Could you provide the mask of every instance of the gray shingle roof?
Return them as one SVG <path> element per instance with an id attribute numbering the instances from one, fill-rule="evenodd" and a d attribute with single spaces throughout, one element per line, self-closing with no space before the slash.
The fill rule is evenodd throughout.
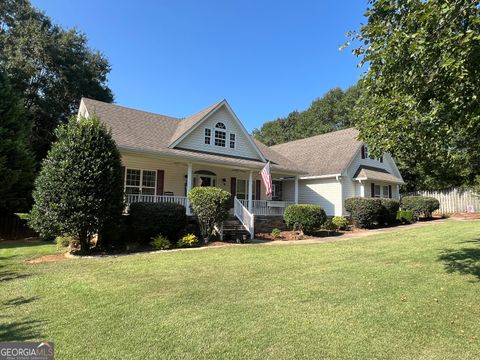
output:
<path id="1" fill-rule="evenodd" d="M 361 164 L 353 177 L 355 179 L 378 180 L 377 181 L 391 182 L 400 184 L 404 184 L 403 180 L 389 173 L 387 170 L 379 168 L 362 165 Z"/>
<path id="2" fill-rule="evenodd" d="M 297 164 L 309 174 L 306 176 L 317 176 L 337 174 L 341 174 L 348 166 L 353 157 L 361 146 L 362 142 L 358 140 L 358 130 L 354 128 L 345 129 L 316 136 L 273 146 L 270 148 Z"/>
<path id="3" fill-rule="evenodd" d="M 112 131 L 112 135 L 120 149 L 153 153 L 168 157 L 178 157 L 196 161 L 203 161 L 257 169 L 261 169 L 264 165 L 263 161 L 257 160 L 240 158 L 190 150 L 170 148 L 170 144 L 193 126 L 217 106 L 220 102 L 216 103 L 186 119 L 182 119 L 128 108 L 91 99 L 83 98 L 82 100 L 90 116 L 96 114 Z M 283 171 L 289 173 L 304 173 L 298 165 L 267 147 L 263 144 L 255 142 L 266 159 L 271 160 L 273 171 Z"/>

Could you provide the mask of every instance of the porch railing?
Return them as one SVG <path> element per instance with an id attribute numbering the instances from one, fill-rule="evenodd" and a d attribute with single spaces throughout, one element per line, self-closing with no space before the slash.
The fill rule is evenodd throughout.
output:
<path id="1" fill-rule="evenodd" d="M 250 238 L 253 239 L 254 237 L 254 214 L 250 213 L 248 210 L 242 203 L 239 199 L 235 197 L 234 200 L 234 214 L 239 220 L 245 228 L 250 234 Z"/>
<path id="2" fill-rule="evenodd" d="M 127 206 L 133 203 L 137 202 L 160 203 L 174 203 L 183 205 L 186 209 L 188 205 L 188 201 L 187 197 L 183 196 L 158 195 L 153 195 L 131 194 L 125 194 L 125 201 Z"/>
<path id="3" fill-rule="evenodd" d="M 290 205 L 295 203 L 292 201 L 281 201 L 259 200 L 252 200 L 252 212 L 254 215 L 265 216 L 283 216 L 285 209 Z M 248 209 L 248 200 L 244 199 L 239 199 L 243 206 Z"/>

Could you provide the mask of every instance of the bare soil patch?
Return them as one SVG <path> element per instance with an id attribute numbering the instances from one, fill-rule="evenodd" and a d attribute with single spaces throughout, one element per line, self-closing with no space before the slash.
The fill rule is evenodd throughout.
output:
<path id="1" fill-rule="evenodd" d="M 53 255 L 46 255 L 32 259 L 28 261 L 27 262 L 31 264 L 36 264 L 44 262 L 49 262 L 56 261 L 67 260 L 68 258 L 63 255 L 65 254 L 57 254 Z"/>

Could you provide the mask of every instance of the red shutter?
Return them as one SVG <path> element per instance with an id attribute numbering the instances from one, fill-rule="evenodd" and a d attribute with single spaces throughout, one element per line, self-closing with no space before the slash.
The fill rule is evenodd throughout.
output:
<path id="1" fill-rule="evenodd" d="M 371 197 L 374 197 L 375 195 L 375 187 L 374 183 L 371 183 Z"/>
<path id="2" fill-rule="evenodd" d="M 236 179 L 235 177 L 231 177 L 230 192 L 233 197 L 236 196 Z"/>
<path id="3" fill-rule="evenodd" d="M 365 147 L 366 146 L 362 145 L 361 150 L 361 155 L 362 159 L 365 159 Z"/>
<path id="4" fill-rule="evenodd" d="M 389 198 L 392 198 L 392 186 L 391 185 L 387 186 L 389 187 Z"/>
<path id="5" fill-rule="evenodd" d="M 157 183 L 156 194 L 159 195 L 163 195 L 164 191 L 164 170 L 157 170 Z"/>
<path id="6" fill-rule="evenodd" d="M 260 200 L 261 198 L 261 182 L 260 180 L 256 180 L 256 185 L 255 200 Z"/>

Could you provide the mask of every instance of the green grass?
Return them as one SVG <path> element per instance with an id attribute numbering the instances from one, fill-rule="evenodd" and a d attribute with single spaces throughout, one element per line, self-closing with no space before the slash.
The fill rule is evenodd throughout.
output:
<path id="1" fill-rule="evenodd" d="M 29 258 L 55 252 L 55 245 L 44 244 L 0 243 L 0 341 L 27 340 L 31 339 L 55 341 L 57 359 L 147 359 L 170 358 L 197 359 L 226 358 L 263 359 L 267 358 L 360 359 L 475 359 L 480 355 L 480 222 L 449 221 L 424 227 L 327 244 L 279 246 L 240 246 L 189 251 L 134 255 L 109 258 L 71 260 L 31 265 L 24 261 Z"/>

